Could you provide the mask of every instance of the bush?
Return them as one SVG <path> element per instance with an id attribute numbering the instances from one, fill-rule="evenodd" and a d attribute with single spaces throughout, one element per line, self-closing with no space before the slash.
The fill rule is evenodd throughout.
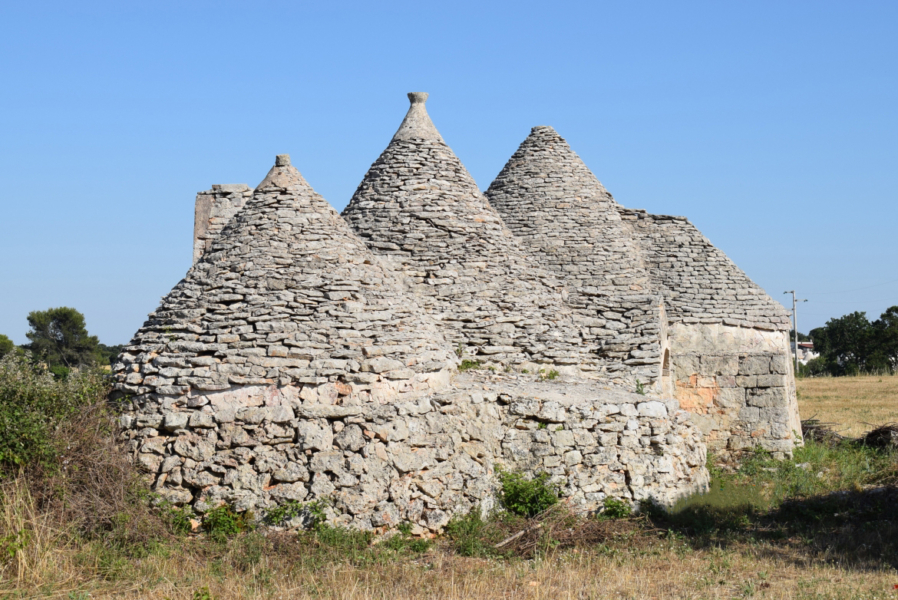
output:
<path id="1" fill-rule="evenodd" d="M 252 513 L 248 511 L 243 513 L 237 513 L 229 505 L 223 505 L 211 510 L 204 515 L 203 522 L 204 529 L 211 538 L 220 542 L 226 541 L 230 537 L 247 530 L 252 527 Z"/>
<path id="2" fill-rule="evenodd" d="M 32 364 L 26 356 L 11 353 L 0 359 L 0 473 L 9 474 L 21 468 L 38 468 L 44 470 L 52 470 L 59 467 L 61 447 L 58 432 L 65 423 L 88 408 L 102 401 L 108 390 L 108 385 L 100 373 L 93 371 L 79 372 L 76 376 L 56 378 L 43 366 Z"/>
<path id="3" fill-rule="evenodd" d="M 16 348 L 14 343 L 7 336 L 0 334 L 0 359 L 4 356 L 13 352 Z"/>
<path id="4" fill-rule="evenodd" d="M 609 519 L 621 519 L 630 517 L 632 512 L 632 508 L 627 502 L 615 499 L 611 497 L 606 497 L 603 504 L 604 509 L 600 514 L 601 517 Z"/>
<path id="5" fill-rule="evenodd" d="M 474 360 L 464 359 L 459 366 L 458 369 L 459 372 L 463 372 L 469 370 L 475 370 L 481 368 L 481 362 Z"/>
<path id="6" fill-rule="evenodd" d="M 501 488 L 499 499 L 505 509 L 517 515 L 533 518 L 558 502 L 559 498 L 559 491 L 558 486 L 549 482 L 550 474 L 541 472 L 528 481 L 522 473 L 498 471 Z"/>

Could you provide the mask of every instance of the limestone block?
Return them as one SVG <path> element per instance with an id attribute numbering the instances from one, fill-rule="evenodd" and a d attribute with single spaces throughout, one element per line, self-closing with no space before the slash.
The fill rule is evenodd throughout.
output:
<path id="1" fill-rule="evenodd" d="M 770 356 L 764 355 L 751 355 L 740 358 L 739 373 L 741 375 L 766 375 L 770 373 Z"/>

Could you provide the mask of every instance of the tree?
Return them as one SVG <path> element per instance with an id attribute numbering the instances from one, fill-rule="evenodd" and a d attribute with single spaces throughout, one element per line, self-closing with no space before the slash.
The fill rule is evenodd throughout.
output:
<path id="1" fill-rule="evenodd" d="M 798 342 L 804 342 L 812 340 L 809 336 L 798 331 Z M 793 328 L 789 333 L 789 340 L 794 342 L 795 338 L 795 331 Z"/>
<path id="2" fill-rule="evenodd" d="M 815 351 L 819 352 L 834 374 L 855 374 L 868 369 L 867 364 L 870 354 L 872 335 L 872 327 L 866 316 L 865 312 L 855 312 L 839 318 L 829 320 L 825 326 L 811 331 Z"/>
<path id="3" fill-rule="evenodd" d="M 873 335 L 872 362 L 874 363 L 873 368 L 881 370 L 887 370 L 893 372 L 898 370 L 898 306 L 891 306 L 872 325 Z"/>
<path id="4" fill-rule="evenodd" d="M 112 366 L 115 360 L 124 348 L 124 345 L 118 345 L 108 346 L 102 343 L 100 343 L 98 347 L 97 358 L 98 363 L 105 365 L 107 364 Z"/>
<path id="5" fill-rule="evenodd" d="M 7 336 L 0 334 L 0 358 L 11 352 L 15 349 L 15 344 Z"/>
<path id="6" fill-rule="evenodd" d="M 30 313 L 27 318 L 31 329 L 26 335 L 31 342 L 27 347 L 32 353 L 35 359 L 46 361 L 51 370 L 60 367 L 67 369 L 94 364 L 99 344 L 97 337 L 89 335 L 86 329 L 84 316 L 74 308 L 60 307 Z"/>

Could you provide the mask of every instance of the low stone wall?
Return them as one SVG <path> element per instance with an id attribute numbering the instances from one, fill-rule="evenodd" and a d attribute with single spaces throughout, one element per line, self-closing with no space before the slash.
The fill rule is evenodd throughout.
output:
<path id="1" fill-rule="evenodd" d="M 491 507 L 496 490 L 495 469 L 500 464 L 506 469 L 550 473 L 577 510 L 597 510 L 607 495 L 634 502 L 650 498 L 667 505 L 687 494 L 706 489 L 705 447 L 687 412 L 679 410 L 675 401 L 656 401 L 640 395 L 605 389 L 595 383 L 539 382 L 515 375 L 465 375 L 458 377 L 451 391 L 385 404 L 320 394 L 301 397 L 295 387 L 245 386 L 222 392 L 193 392 L 187 397 L 144 396 L 143 401 L 123 400 L 122 431 L 138 464 L 153 477 L 156 492 L 176 504 L 191 504 L 200 514 L 223 503 L 260 514 L 287 501 L 330 500 L 329 521 L 361 529 L 389 528 L 408 521 L 418 533 L 441 530 L 454 514 Z"/>
<path id="2" fill-rule="evenodd" d="M 801 443 L 801 427 L 787 338 L 785 332 L 765 331 L 720 325 L 696 325 L 674 324 L 669 328 L 677 399 L 683 409 L 693 412 L 693 422 L 703 434 L 708 448 L 724 459 L 735 458 L 743 451 L 759 447 L 770 451 L 778 458 L 790 457 L 795 445 Z"/>

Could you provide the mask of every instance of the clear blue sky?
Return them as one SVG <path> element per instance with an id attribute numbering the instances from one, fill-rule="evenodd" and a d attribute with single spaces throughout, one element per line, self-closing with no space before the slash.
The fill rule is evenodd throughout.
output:
<path id="1" fill-rule="evenodd" d="M 554 125 L 623 205 L 664 214 L 686 215 L 776 300 L 793 287 L 811 301 L 801 307 L 799 327 L 804 331 L 850 311 L 865 310 L 871 318 L 898 302 L 898 4 L 894 2 L 513 2 L 217 2 L 2 2 L 0 12 L 0 332 L 24 344 L 28 311 L 70 305 L 85 313 L 89 330 L 107 344 L 124 343 L 191 265 L 194 194 L 214 183 L 259 183 L 279 153 L 288 153 L 309 182 L 340 210 L 405 116 L 407 91 L 429 91 L 429 112 L 446 140 L 484 190 L 534 124 Z"/>

